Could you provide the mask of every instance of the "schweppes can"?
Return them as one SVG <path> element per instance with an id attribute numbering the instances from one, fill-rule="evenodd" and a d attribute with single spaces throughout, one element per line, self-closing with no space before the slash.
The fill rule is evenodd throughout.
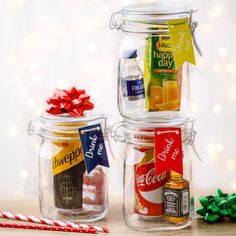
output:
<path id="1" fill-rule="evenodd" d="M 53 147 L 53 152 L 57 154 L 52 157 L 52 165 L 54 190 L 54 194 L 55 206 L 59 208 L 66 209 L 78 209 L 82 208 L 82 195 L 83 179 L 83 175 L 85 171 L 85 167 L 84 158 L 81 145 L 80 140 L 75 140 L 71 141 L 62 142 L 64 141 L 58 141 L 54 142 Z"/>

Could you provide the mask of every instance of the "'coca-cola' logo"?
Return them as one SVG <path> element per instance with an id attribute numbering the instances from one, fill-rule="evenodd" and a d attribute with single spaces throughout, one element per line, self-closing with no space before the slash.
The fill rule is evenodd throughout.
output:
<path id="1" fill-rule="evenodd" d="M 140 191 L 150 191 L 154 190 L 163 186 L 166 180 L 167 176 L 166 172 L 163 173 L 157 176 L 156 175 L 154 162 L 150 163 L 139 166 L 136 170 L 136 185 Z"/>

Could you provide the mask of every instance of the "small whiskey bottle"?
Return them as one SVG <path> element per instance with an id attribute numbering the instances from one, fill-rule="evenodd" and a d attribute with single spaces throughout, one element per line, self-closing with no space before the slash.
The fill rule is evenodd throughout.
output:
<path id="1" fill-rule="evenodd" d="M 170 177 L 167 181 L 164 186 L 164 213 L 165 217 L 168 221 L 172 223 L 181 224 L 187 222 L 189 218 L 190 199 L 189 192 L 189 181 L 185 180 L 182 176 L 182 175 L 176 172 L 172 171 L 170 171 Z"/>

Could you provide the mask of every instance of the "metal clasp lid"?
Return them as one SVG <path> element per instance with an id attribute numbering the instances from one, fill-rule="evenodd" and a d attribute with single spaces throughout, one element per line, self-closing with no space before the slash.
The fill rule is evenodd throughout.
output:
<path id="1" fill-rule="evenodd" d="M 192 147 L 192 149 L 197 158 L 201 161 L 203 161 L 202 160 L 197 151 L 195 145 L 195 138 L 197 133 L 194 129 L 193 124 L 194 124 L 194 120 L 193 119 L 189 119 L 185 122 L 190 123 L 191 126 L 186 130 L 186 138 L 184 138 L 183 142 L 185 142 Z M 117 122 L 113 124 L 110 130 L 110 137 L 114 139 L 115 142 L 120 142 L 122 143 L 126 141 L 125 136 L 123 132 L 120 132 L 125 130 L 121 128 L 124 128 L 126 124 L 124 121 L 120 121 L 122 122 Z"/>
<path id="2" fill-rule="evenodd" d="M 193 126 L 194 120 L 188 120 L 190 121 L 186 121 L 189 122 L 191 125 L 190 132 L 188 137 L 187 142 L 192 148 L 194 153 L 199 160 L 199 161 L 203 161 L 202 160 L 196 149 L 195 144 L 195 138 L 197 134 L 198 133 L 194 130 Z"/>
<path id="3" fill-rule="evenodd" d="M 117 20 L 117 15 L 121 15 L 121 11 L 117 11 L 119 12 L 112 13 L 110 20 L 109 27 L 112 31 L 114 29 L 118 30 L 122 29 L 121 23 L 120 25 Z"/>
<path id="4" fill-rule="evenodd" d="M 125 139 L 123 134 L 119 134 L 120 127 L 121 129 L 124 125 L 125 124 L 121 121 L 122 122 L 117 122 L 113 124 L 110 130 L 110 135 L 112 139 L 113 137 L 114 141 L 123 143 L 125 140 Z"/>
<path id="5" fill-rule="evenodd" d="M 198 21 L 193 21 L 193 13 L 197 12 L 199 10 L 195 10 L 191 9 L 189 12 L 189 23 L 191 31 L 192 39 L 193 39 L 193 43 L 197 51 L 200 56 L 203 56 L 202 52 L 197 42 L 195 35 L 195 30 L 198 25 Z"/>
<path id="6" fill-rule="evenodd" d="M 200 56 L 203 56 L 202 52 L 197 42 L 195 35 L 195 29 L 196 29 L 198 25 L 198 21 L 193 21 L 193 13 L 195 13 L 199 10 L 194 10 L 192 9 L 188 11 L 185 13 L 189 14 L 189 25 L 191 32 L 193 42 L 194 46 L 195 47 L 197 51 Z M 112 14 L 110 20 L 109 27 L 112 31 L 114 29 L 118 30 L 118 31 L 123 29 L 122 16 L 122 11 L 119 11 Z M 168 15 L 168 13 L 165 13 L 161 14 L 156 14 L 157 16 L 159 15 L 163 16 L 164 15 Z M 181 13 L 183 13 L 182 11 Z"/>

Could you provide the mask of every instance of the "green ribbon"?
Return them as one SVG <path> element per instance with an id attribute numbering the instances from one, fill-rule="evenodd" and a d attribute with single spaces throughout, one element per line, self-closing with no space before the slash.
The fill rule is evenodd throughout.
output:
<path id="1" fill-rule="evenodd" d="M 224 193 L 219 189 L 217 189 L 215 194 L 213 197 L 212 195 L 206 196 L 202 196 L 199 198 L 199 202 L 200 202 L 202 206 L 201 208 L 197 210 L 197 214 L 198 214 L 203 217 L 208 222 L 209 222 L 213 223 L 218 221 L 223 220 L 224 217 L 227 217 L 231 219 L 236 219 L 236 193 L 228 194 Z"/>

